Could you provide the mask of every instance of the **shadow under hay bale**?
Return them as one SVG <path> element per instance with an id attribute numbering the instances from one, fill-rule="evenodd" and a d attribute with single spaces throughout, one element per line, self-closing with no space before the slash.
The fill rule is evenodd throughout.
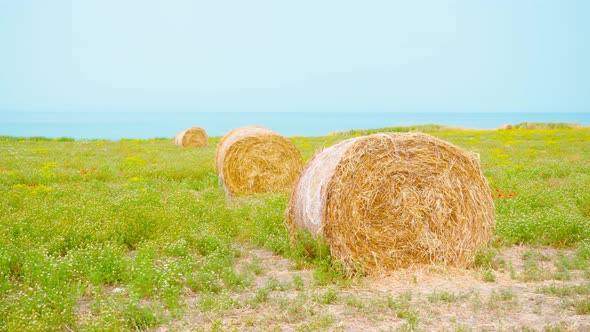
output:
<path id="1" fill-rule="evenodd" d="M 272 192 L 290 192 L 303 168 L 303 160 L 300 152 L 290 140 L 266 128 L 254 126 L 247 126 L 234 129 L 224 136 L 220 141 L 217 148 L 215 168 L 221 184 L 228 195 L 250 194 Z"/>
<path id="2" fill-rule="evenodd" d="M 339 143 L 316 154 L 306 167 L 298 181 L 291 197 L 287 213 L 291 236 L 295 236 L 302 230 L 308 231 L 315 237 L 323 237 L 329 246 L 333 257 L 339 259 L 350 269 L 360 266 L 368 272 L 385 271 L 420 263 L 468 266 L 473 263 L 475 253 L 480 247 L 491 239 L 494 227 L 494 208 L 487 180 L 483 175 L 476 155 L 432 136 L 419 133 L 387 133 L 354 138 Z"/>
<path id="3" fill-rule="evenodd" d="M 208 138 L 205 130 L 199 127 L 193 127 L 186 130 L 180 132 L 176 134 L 174 143 L 178 146 L 185 147 L 208 147 Z"/>

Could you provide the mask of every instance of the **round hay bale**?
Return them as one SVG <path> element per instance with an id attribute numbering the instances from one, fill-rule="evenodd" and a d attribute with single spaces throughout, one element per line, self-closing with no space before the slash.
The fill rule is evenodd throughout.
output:
<path id="1" fill-rule="evenodd" d="M 360 266 L 368 272 L 384 271 L 420 263 L 441 264 L 464 267 L 473 263 L 476 251 L 492 238 L 494 226 L 494 208 L 488 184 L 481 170 L 478 157 L 474 154 L 432 136 L 420 133 L 382 133 L 343 141 L 316 154 L 304 170 L 292 194 L 287 213 L 288 222 L 292 237 L 296 237 L 302 230 L 309 231 L 313 237 L 322 236 L 329 246 L 333 257 L 342 260 L 345 266 L 353 270 Z"/>
<path id="2" fill-rule="evenodd" d="M 300 152 L 291 141 L 277 133 L 266 128 L 255 126 L 248 126 L 233 129 L 220 140 L 217 148 L 215 168 L 221 184 L 228 195 L 274 192 L 290 192 L 303 168 L 303 160 Z"/>
<path id="3" fill-rule="evenodd" d="M 176 134 L 175 141 L 174 141 L 177 146 L 184 147 L 208 147 L 208 138 L 205 130 L 199 127 L 193 127 L 186 130 L 180 132 Z"/>
<path id="4" fill-rule="evenodd" d="M 500 126 L 499 129 L 502 130 L 509 130 L 513 129 L 513 128 L 512 124 L 504 124 Z"/>

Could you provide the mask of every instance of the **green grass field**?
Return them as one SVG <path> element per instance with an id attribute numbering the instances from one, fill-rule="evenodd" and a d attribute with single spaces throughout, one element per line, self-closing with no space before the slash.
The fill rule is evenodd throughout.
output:
<path id="1" fill-rule="evenodd" d="M 298 246 L 291 247 L 284 222 L 284 213 L 289 197 L 276 194 L 227 200 L 214 172 L 215 147 L 219 138 L 210 138 L 210 147 L 203 149 L 178 148 L 168 139 L 107 141 L 0 137 L 0 331 L 83 330 L 152 330 L 180 320 L 194 310 L 222 313 L 199 326 L 205 329 L 233 329 L 220 319 L 228 308 L 259 308 L 282 288 L 303 292 L 306 287 L 299 276 L 287 284 L 274 280 L 261 287 L 256 283 L 263 261 L 250 257 L 249 251 L 264 249 L 287 258 L 297 270 L 311 271 L 317 292 L 307 297 L 285 298 L 286 306 L 303 306 L 310 301 L 324 307 L 339 302 L 361 313 L 367 313 L 368 302 L 342 296 L 339 291 L 351 283 L 341 273 L 320 243 L 315 257 L 306 256 Z M 494 197 L 497 225 L 494 241 L 477 259 L 484 279 L 491 282 L 505 265 L 493 264 L 495 251 L 523 244 L 531 248 L 569 249 L 576 254 L 564 264 L 587 273 L 590 254 L 590 128 L 528 129 L 532 126 L 503 131 L 454 130 L 435 126 L 417 128 L 479 154 Z M 307 161 L 319 149 L 349 137 L 372 133 L 377 130 L 360 130 L 320 137 L 291 137 Z M 403 305 L 409 300 L 401 293 L 384 302 L 377 299 L 370 306 L 396 312 L 407 328 L 419 327 L 420 314 Z M 289 325 L 301 330 L 332 329 L 337 322 L 327 316 L 290 313 Z M 268 329 L 275 325 L 250 317 L 245 310 L 244 321 L 232 328 Z M 581 315 L 589 315 L 588 301 L 572 300 L 572 308 Z M 431 301 L 460 301 L 459 295 L 440 294 L 427 298 Z M 237 298 L 231 294 L 251 294 L 247 299 Z M 500 296 L 497 303 L 511 303 Z M 191 304 L 189 298 L 198 299 L 197 305 Z M 407 130 L 402 128 L 388 128 L 392 131 Z"/>

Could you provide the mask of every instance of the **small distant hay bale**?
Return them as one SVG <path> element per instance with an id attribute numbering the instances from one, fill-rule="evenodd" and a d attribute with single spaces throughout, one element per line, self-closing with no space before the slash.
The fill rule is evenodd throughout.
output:
<path id="1" fill-rule="evenodd" d="M 352 270 L 362 267 L 367 272 L 385 271 L 421 263 L 465 267 L 473 263 L 476 251 L 492 238 L 494 226 L 494 208 L 488 184 L 481 170 L 478 157 L 474 154 L 432 136 L 420 133 L 380 133 L 372 135 L 345 140 L 316 154 L 304 170 L 297 183 L 290 200 L 287 217 L 291 235 L 294 239 L 304 231 L 315 237 L 323 237 L 329 246 L 333 257 L 341 260 L 345 266 Z"/>
<path id="2" fill-rule="evenodd" d="M 500 126 L 499 129 L 502 130 L 509 130 L 513 129 L 513 128 L 512 124 L 504 124 Z"/>
<path id="3" fill-rule="evenodd" d="M 186 130 L 180 132 L 176 134 L 175 141 L 174 141 L 177 146 L 184 147 L 208 147 L 208 138 L 205 130 L 199 127 L 193 127 Z"/>
<path id="4" fill-rule="evenodd" d="M 303 168 L 303 160 L 300 152 L 291 141 L 277 133 L 266 128 L 255 126 L 249 126 L 233 129 L 220 140 L 217 148 L 215 168 L 221 184 L 228 195 L 248 194 L 274 192 L 290 192 Z"/>

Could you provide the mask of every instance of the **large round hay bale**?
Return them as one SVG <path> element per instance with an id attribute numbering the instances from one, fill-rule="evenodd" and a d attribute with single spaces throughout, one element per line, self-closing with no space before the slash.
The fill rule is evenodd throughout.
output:
<path id="1" fill-rule="evenodd" d="M 215 168 L 221 184 L 228 195 L 247 194 L 273 192 L 290 192 L 303 168 L 303 160 L 300 152 L 291 141 L 277 133 L 266 128 L 255 126 L 249 126 L 233 129 L 220 140 L 217 148 Z"/>
<path id="2" fill-rule="evenodd" d="M 186 130 L 180 132 L 176 134 L 175 141 L 175 145 L 183 147 L 208 147 L 208 138 L 205 130 L 199 127 L 193 127 Z"/>
<path id="3" fill-rule="evenodd" d="M 494 226 L 494 208 L 487 180 L 483 175 L 476 155 L 437 138 L 422 133 L 382 133 L 343 141 L 316 154 L 306 167 L 298 181 L 291 197 L 288 210 L 288 219 L 292 236 L 297 236 L 301 230 L 309 231 L 315 237 L 322 236 L 330 247 L 332 256 L 343 261 L 344 265 L 352 269 L 361 266 L 368 272 L 393 269 L 421 263 L 467 266 L 473 262 L 476 251 L 492 237 Z"/>

